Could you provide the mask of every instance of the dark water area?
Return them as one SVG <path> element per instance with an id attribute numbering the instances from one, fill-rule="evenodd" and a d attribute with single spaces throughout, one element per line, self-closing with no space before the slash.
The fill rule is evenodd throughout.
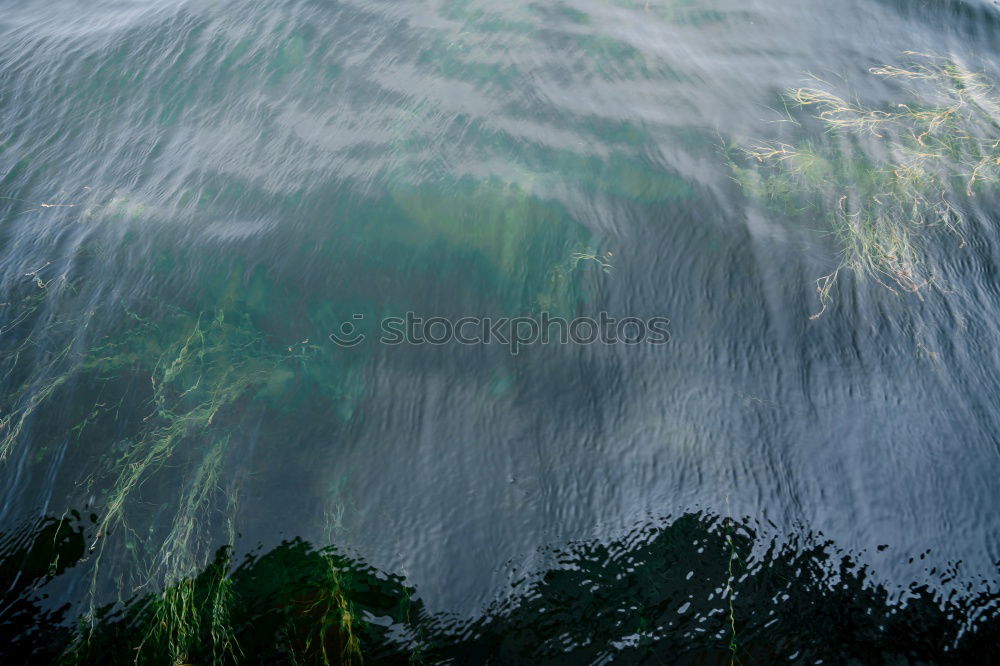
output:
<path id="1" fill-rule="evenodd" d="M 0 627 L 3 663 L 661 663 L 965 663 L 995 660 L 1000 629 L 1000 186 L 1000 11 L 995 2 L 632 0 L 500 3 L 489 0 L 233 2 L 120 0 L 83 3 L 4 0 L 0 5 Z M 666 344 L 476 344 L 381 344 L 379 321 L 411 312 L 423 317 L 668 318 Z M 840 101 L 797 105 L 789 90 L 821 90 Z M 337 345 L 346 321 L 363 341 Z"/>
<path id="2" fill-rule="evenodd" d="M 739 660 L 771 664 L 780 660 L 871 663 L 969 663 L 996 656 L 993 637 L 975 625 L 988 619 L 977 611 L 997 600 L 997 595 L 974 594 L 940 603 L 926 586 L 910 586 L 905 604 L 894 605 L 886 588 L 871 583 L 865 569 L 824 540 L 808 537 L 780 546 L 772 542 L 756 556 L 757 534 L 745 525 L 698 513 L 637 528 L 611 543 L 575 542 L 545 553 L 557 565 L 546 571 L 517 575 L 511 596 L 493 603 L 476 619 L 431 612 L 404 578 L 378 570 L 333 548 L 317 549 L 296 538 L 265 553 L 251 553 L 237 565 L 229 548 L 220 549 L 211 563 L 191 581 L 202 627 L 188 651 L 192 663 L 209 663 L 224 655 L 209 629 L 220 579 L 227 577 L 233 602 L 227 616 L 232 644 L 239 644 L 243 661 L 261 664 L 315 662 L 342 654 L 348 638 L 336 619 L 340 608 L 330 588 L 340 590 L 372 621 L 355 630 L 362 655 L 379 663 L 608 663 L 730 663 L 732 646 L 718 640 L 739 619 Z M 22 632 L 7 648 L 8 657 L 33 661 L 56 660 L 72 647 L 62 623 L 66 609 L 46 610 L 23 593 L 77 565 L 87 546 L 77 514 L 69 518 L 38 520 L 30 546 L 8 538 L 6 554 L 23 575 L 8 595 L 7 621 Z M 97 628 L 73 663 L 168 663 L 171 656 L 162 643 L 147 640 L 156 621 L 157 595 L 147 594 L 99 610 Z M 738 567 L 740 596 L 730 600 L 727 581 Z M 121 645 L 137 645 L 138 655 L 120 652 Z M 964 626 L 956 617 L 969 617 L 973 626 Z"/>

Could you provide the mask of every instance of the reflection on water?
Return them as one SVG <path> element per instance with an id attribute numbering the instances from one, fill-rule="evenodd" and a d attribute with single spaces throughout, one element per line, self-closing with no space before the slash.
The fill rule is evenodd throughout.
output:
<path id="1" fill-rule="evenodd" d="M 370 660 L 586 662 L 731 659 L 732 626 L 743 663 L 862 659 L 946 661 L 987 651 L 996 632 L 1000 395 L 997 165 L 991 162 L 1000 132 L 995 93 L 951 72 L 941 95 L 919 77 L 872 76 L 871 67 L 908 64 L 916 51 L 997 83 L 999 10 L 981 0 L 801 2 L 571 0 L 555 2 L 315 0 L 38 3 L 17 0 L 0 12 L 0 513 L 7 539 L 0 623 L 18 639 L 2 650 L 105 660 L 112 644 L 197 663 L 259 653 L 264 662 L 360 653 Z M 669 345 L 530 345 L 515 357 L 498 345 L 386 346 L 375 343 L 379 319 L 408 313 L 443 317 L 539 315 L 670 318 Z M 836 95 L 858 115 L 910 113 L 955 136 L 824 126 L 825 103 L 793 109 L 787 91 L 806 88 Z M 946 202 L 959 224 L 928 225 L 921 202 Z M 369 342 L 342 349 L 328 335 L 353 321 Z M 842 262 L 846 269 L 817 296 L 815 280 Z M 915 171 L 906 191 L 888 173 L 902 164 Z M 769 165 L 738 148 L 779 150 Z M 950 167 L 955 146 L 978 176 Z"/>
<path id="2" fill-rule="evenodd" d="M 995 640 L 983 629 L 998 593 L 983 591 L 961 599 L 939 599 L 922 584 L 897 594 L 871 582 L 867 570 L 829 541 L 806 536 L 785 543 L 760 537 L 753 529 L 731 520 L 696 513 L 639 527 L 615 542 L 584 541 L 541 553 L 550 568 L 525 573 L 511 568 L 508 594 L 476 618 L 429 612 L 418 593 L 403 577 L 383 572 L 332 547 L 317 549 L 299 539 L 286 541 L 266 552 L 254 552 L 237 564 L 229 548 L 221 548 L 206 568 L 160 593 L 142 593 L 122 605 L 100 608 L 83 636 L 75 642 L 62 623 L 66 608 L 46 608 L 43 590 L 85 556 L 86 523 L 74 512 L 70 518 L 47 518 L 6 538 L 0 554 L 4 575 L 21 574 L 3 597 L 10 624 L 23 631 L 8 648 L 8 656 L 39 660 L 68 655 L 73 663 L 167 663 L 180 651 L 193 663 L 247 659 L 255 663 L 337 663 L 365 657 L 378 663 L 605 663 L 611 660 L 627 663 L 732 663 L 774 663 L 779 660 L 881 663 L 968 663 L 996 657 Z M 943 580 L 956 576 L 956 566 L 934 574 Z M 173 604 L 182 596 L 188 605 L 179 618 Z M 120 653 L 123 644 L 140 646 L 138 655 Z"/>

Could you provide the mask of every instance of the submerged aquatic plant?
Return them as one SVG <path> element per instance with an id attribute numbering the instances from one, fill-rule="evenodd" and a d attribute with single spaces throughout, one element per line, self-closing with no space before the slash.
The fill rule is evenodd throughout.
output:
<path id="1" fill-rule="evenodd" d="M 781 207 L 819 209 L 842 247 L 841 263 L 831 272 L 816 281 L 821 308 L 812 318 L 820 316 L 827 308 L 840 271 L 846 269 L 871 278 L 894 293 L 907 292 L 918 294 L 933 281 L 934 270 L 925 265 L 921 242 L 925 228 L 938 226 L 955 232 L 963 220 L 962 197 L 973 197 L 1000 182 L 1000 101 L 989 82 L 952 60 L 908 52 L 916 61 L 907 67 L 887 65 L 870 69 L 872 75 L 906 81 L 914 101 L 886 109 L 869 107 L 840 97 L 824 82 L 786 92 L 786 101 L 812 112 L 825 131 L 821 139 L 796 143 L 762 143 L 741 149 L 750 165 L 742 166 L 730 161 L 736 179 L 750 195 Z"/>
<path id="2" fill-rule="evenodd" d="M 51 656 L 50 662 L 82 666 L 90 664 L 311 664 L 322 666 L 373 663 L 420 663 L 418 649 L 410 637 L 427 624 L 428 614 L 402 577 L 376 569 L 362 561 L 346 555 L 335 547 L 315 548 L 297 538 L 283 543 L 268 552 L 248 554 L 242 562 L 235 561 L 231 546 L 219 548 L 207 565 L 184 581 L 168 587 L 162 594 L 146 593 L 116 606 L 100 609 L 88 642 L 69 645 L 55 642 L 65 638 L 55 631 L 53 645 L 45 646 Z M 159 625 L 165 623 L 164 608 L 180 595 L 186 599 L 190 616 L 197 621 L 190 625 L 184 656 L 179 656 Z M 381 622 L 365 622 L 364 617 L 379 617 Z"/>
<path id="3" fill-rule="evenodd" d="M 983 580 L 982 589 L 935 593 L 925 582 L 890 586 L 860 558 L 818 535 L 776 535 L 744 519 L 696 513 L 647 525 L 616 539 L 582 541 L 543 551 L 552 556 L 550 567 L 518 573 L 507 593 L 470 617 L 448 612 L 430 613 L 406 578 L 377 568 L 332 546 L 318 548 L 296 538 L 237 562 L 231 547 L 220 548 L 205 566 L 183 582 L 192 613 L 200 618 L 190 633 L 186 660 L 180 661 L 155 627 L 163 622 L 162 605 L 178 594 L 172 585 L 163 595 L 147 592 L 98 614 L 90 641 L 72 650 L 66 625 L 68 606 L 52 609 L 45 587 L 87 556 L 81 516 L 73 511 L 60 519 L 44 518 L 0 536 L 0 637 L 14 636 L 14 641 L 0 641 L 0 658 L 7 663 L 53 663 L 77 666 L 131 664 L 434 664 L 635 663 L 995 663 L 1000 620 L 995 587 Z M 221 654 L 213 626 L 221 606 L 235 651 Z M 957 563 L 939 574 L 942 583 L 954 581 L 962 567 Z"/>
<path id="4" fill-rule="evenodd" d="M 99 627 L 137 599 L 142 599 L 142 623 L 129 633 L 128 648 L 137 649 L 140 663 L 230 663 L 244 658 L 246 636 L 238 637 L 234 627 L 233 573 L 229 565 L 209 566 L 218 543 L 235 543 L 238 493 L 268 460 L 264 451 L 247 463 L 241 457 L 263 431 L 278 433 L 299 414 L 316 408 L 345 423 L 364 392 L 363 359 L 308 343 L 334 327 L 342 303 L 326 298 L 300 303 L 270 297 L 271 277 L 237 263 L 209 273 L 184 300 L 148 296 L 93 311 L 94 295 L 55 276 L 58 266 L 24 275 L 21 299 L 11 293 L 0 332 L 16 331 L 0 349 L 0 367 L 11 390 L 0 398 L 0 459 L 31 454 L 37 464 L 58 447 L 74 448 L 86 467 L 72 480 L 96 518 L 86 537 L 90 592 L 70 654 L 86 655 L 100 642 Z M 391 194 L 391 224 L 362 229 L 373 238 L 433 256 L 458 256 L 495 294 L 500 307 L 520 309 L 544 302 L 561 313 L 571 312 L 585 290 L 576 273 L 610 269 L 609 254 L 598 255 L 588 242 L 592 235 L 560 206 L 512 185 L 466 180 L 455 185 L 461 196 L 443 196 L 432 187 L 397 187 Z M 322 588 L 298 600 L 294 633 L 297 654 L 307 654 L 313 663 L 360 663 L 370 623 L 343 563 L 325 556 Z M 114 201 L 99 212 L 102 219 L 127 223 L 131 214 Z M 171 251 L 159 253 L 153 270 L 172 271 Z M 309 324 L 284 324 L 308 312 Z"/>
<path id="5" fill-rule="evenodd" d="M 211 564 L 217 543 L 235 543 L 238 480 L 229 479 L 242 434 L 240 422 L 250 401 L 259 409 L 280 410 L 296 390 L 315 391 L 319 404 L 338 403 L 355 374 L 338 374 L 328 358 L 305 340 L 289 347 L 268 341 L 237 298 L 222 298 L 216 307 L 192 311 L 159 304 L 142 313 L 129 312 L 124 324 L 112 326 L 95 344 L 83 339 L 73 319 L 57 331 L 67 333 L 56 354 L 39 352 L 40 345 L 30 334 L 3 354 L 7 378 L 17 378 L 15 391 L 3 397 L 4 416 L 0 421 L 0 462 L 32 437 L 43 442 L 47 434 L 37 432 L 40 417 L 55 421 L 51 428 L 80 446 L 106 441 L 112 445 L 95 453 L 92 471 L 82 485 L 99 497 L 85 552 L 91 561 L 89 607 L 83 611 L 76 639 L 64 655 L 67 663 L 83 663 L 103 639 L 94 633 L 140 597 L 142 622 L 128 630 L 128 646 L 138 663 L 234 663 L 244 658 L 234 630 L 233 572 L 228 560 Z M 301 636 L 302 651 L 322 655 L 321 663 L 360 663 L 359 636 L 368 631 L 366 620 L 345 591 L 351 584 L 339 559 L 324 557 L 326 583 L 316 595 L 302 602 L 302 614 L 317 621 L 295 621 L 310 630 Z M 33 293 L 20 301 L 9 326 L 52 321 L 35 317 L 43 299 Z M 118 591 L 118 601 L 101 607 L 109 582 Z"/>
<path id="6" fill-rule="evenodd" d="M 220 477 L 232 434 L 216 424 L 227 409 L 266 383 L 282 364 L 282 357 L 265 349 L 258 333 L 248 321 L 229 322 L 222 311 L 198 317 L 174 309 L 156 323 L 136 317 L 137 323 L 122 335 L 92 351 L 83 367 L 110 380 L 120 374 L 147 374 L 150 384 L 150 412 L 130 437 L 119 445 L 120 458 L 111 464 L 117 475 L 107 495 L 98 530 L 99 540 L 90 547 L 97 551 L 98 571 L 104 544 L 103 536 L 119 531 L 126 540 L 126 548 L 136 548 L 144 541 L 131 525 L 128 510 L 130 497 L 165 464 L 189 469 L 165 538 L 143 562 L 146 569 L 136 587 L 166 585 L 162 595 L 151 608 L 156 621 L 149 624 L 150 632 L 144 639 L 168 646 L 171 658 L 182 664 L 193 641 L 207 630 L 220 654 L 234 650 L 227 626 L 229 583 L 223 569 L 200 594 L 196 605 L 195 575 L 211 555 L 203 541 L 206 536 L 205 523 L 224 493 Z M 233 507 L 222 513 L 231 517 Z"/>

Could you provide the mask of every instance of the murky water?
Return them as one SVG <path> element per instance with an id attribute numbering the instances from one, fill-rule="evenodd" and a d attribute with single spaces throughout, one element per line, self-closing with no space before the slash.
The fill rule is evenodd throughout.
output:
<path id="1" fill-rule="evenodd" d="M 515 663 L 564 650 L 567 663 L 656 661 L 690 647 L 694 661 L 857 660 L 893 647 L 915 619 L 857 653 L 835 611 L 808 626 L 831 637 L 817 653 L 795 642 L 803 608 L 875 605 L 925 618 L 926 644 L 988 649 L 998 630 L 1000 455 L 1000 195 L 989 140 L 1000 140 L 998 93 L 953 76 L 946 84 L 975 100 L 953 114 L 982 131 L 982 166 L 936 179 L 931 156 L 906 219 L 925 285 L 909 290 L 910 267 L 878 278 L 845 267 L 822 299 L 815 285 L 846 256 L 833 217 L 843 167 L 820 172 L 826 199 L 803 204 L 754 191 L 741 169 L 765 168 L 740 148 L 806 144 L 835 166 L 855 153 L 872 174 L 899 146 L 878 130 L 834 133 L 788 99 L 788 89 L 815 86 L 882 113 L 935 107 L 925 81 L 872 75 L 872 66 L 944 62 L 1000 84 L 1000 8 L 985 0 L 799 2 L 692 0 L 199 2 L 6 0 L 0 7 L 0 390 L 0 529 L 6 538 L 1 621 L 28 646 L 44 614 L 68 603 L 51 631 L 71 642 L 76 621 L 94 630 L 101 605 L 162 592 L 206 569 L 221 546 L 280 559 L 285 539 L 326 546 L 415 592 L 386 587 L 386 600 L 417 599 L 427 624 L 394 618 L 380 639 L 414 647 L 425 629 L 438 637 L 427 661 Z M 669 317 L 668 344 L 532 344 L 513 356 L 503 344 L 384 345 L 377 340 L 381 318 L 407 314 L 447 317 Z M 31 551 L 63 517 L 73 537 L 61 564 L 33 569 Z M 766 572 L 811 567 L 815 580 L 777 593 Z M 959 224 L 922 224 L 928 200 L 941 196 Z M 330 338 L 347 321 L 367 337 L 355 347 L 339 346 Z M 835 598 L 845 554 L 864 575 Z M 636 609 L 635 602 L 693 622 L 682 631 Z M 895 266 L 898 245 L 875 238 L 880 268 Z M 566 573 L 591 568 L 606 592 L 587 597 L 590 581 Z M 559 591 L 510 585 L 524 577 L 559 581 Z M 771 603 L 784 610 L 777 626 L 759 619 Z M 358 601 L 373 621 L 382 605 Z"/>

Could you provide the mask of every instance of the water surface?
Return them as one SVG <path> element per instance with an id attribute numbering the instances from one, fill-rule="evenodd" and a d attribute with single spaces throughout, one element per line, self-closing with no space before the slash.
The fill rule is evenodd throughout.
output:
<path id="1" fill-rule="evenodd" d="M 0 529 L 15 535 L 40 518 L 79 512 L 87 555 L 45 584 L 45 608 L 71 604 L 66 623 L 98 605 L 156 590 L 203 569 L 227 543 L 238 559 L 295 538 L 343 552 L 412 585 L 427 613 L 474 619 L 517 592 L 509 585 L 527 571 L 559 570 L 567 544 L 633 544 L 690 513 L 752 525 L 761 559 L 769 543 L 829 542 L 887 590 L 886 605 L 903 604 L 913 586 L 927 585 L 931 599 L 972 599 L 955 626 L 996 632 L 1000 391 L 997 189 L 966 199 L 961 236 L 929 228 L 924 247 L 936 284 L 919 295 L 894 293 L 846 273 L 821 318 L 814 281 L 837 266 L 840 248 L 818 212 L 777 214 L 741 190 L 726 159 L 729 147 L 812 135 L 817 128 L 789 123 L 781 93 L 816 76 L 864 104 L 892 108 L 909 94 L 896 82 L 871 76 L 869 67 L 904 61 L 906 51 L 938 54 L 1000 83 L 1000 13 L 993 2 L 578 0 L 564 2 L 424 1 L 37 2 L 8 0 L 0 10 L 0 342 L 3 402 Z M 371 339 L 379 318 L 411 311 L 427 316 L 611 315 L 670 318 L 669 345 L 536 345 L 514 356 L 500 345 L 384 346 Z M 371 337 L 356 348 L 339 348 L 327 336 L 350 319 Z M 718 651 L 728 655 L 729 634 L 713 624 Z M 618 592 L 627 598 L 648 583 L 633 581 Z M 606 257 L 608 271 L 574 253 Z M 819 599 L 823 586 L 798 592 Z"/>

